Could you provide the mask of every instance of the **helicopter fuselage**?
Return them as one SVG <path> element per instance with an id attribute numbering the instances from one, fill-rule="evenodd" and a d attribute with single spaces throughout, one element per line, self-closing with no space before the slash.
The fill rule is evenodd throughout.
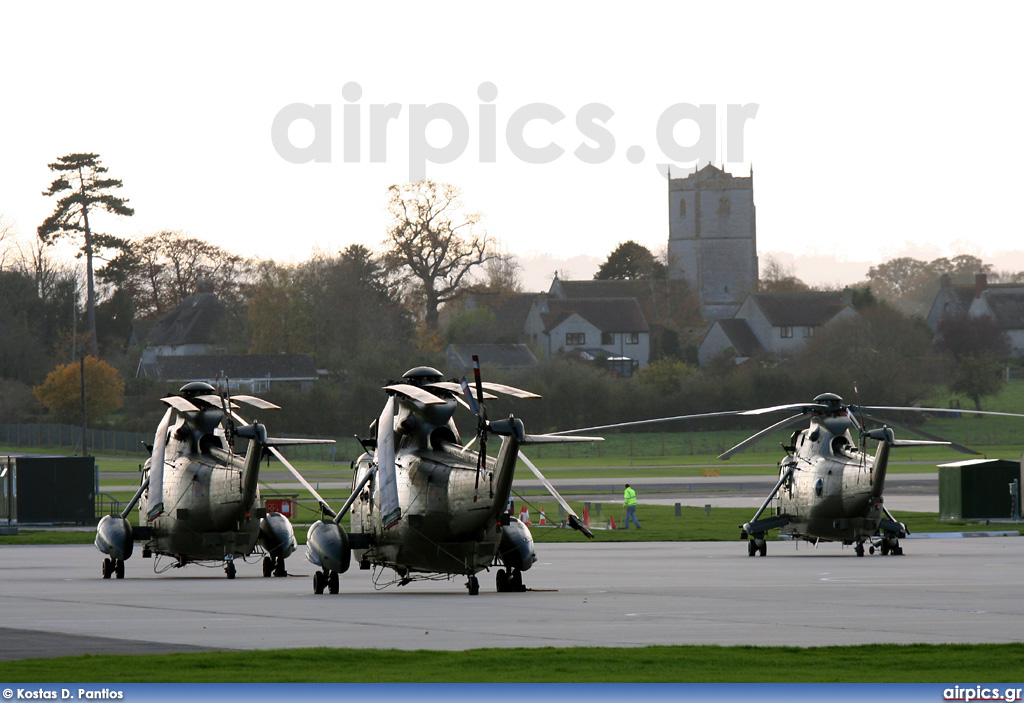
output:
<path id="1" fill-rule="evenodd" d="M 384 529 L 380 510 L 379 481 L 374 478 L 364 488 L 352 508 L 350 526 L 353 534 L 366 534 L 369 540 L 369 548 L 353 550 L 357 560 L 391 568 L 403 575 L 409 572 L 428 572 L 454 574 L 474 574 L 492 565 L 502 541 L 503 531 L 499 518 L 509 498 L 517 448 L 514 439 L 503 437 L 498 459 L 487 457 L 487 468 L 477 471 L 475 452 L 465 451 L 453 444 L 442 443 L 440 449 L 398 451 L 396 456 L 395 473 L 402 514 L 401 520 L 389 529 Z M 354 487 L 373 469 L 372 456 L 365 454 L 357 460 L 353 480 Z M 523 571 L 533 563 L 531 559 L 517 565 Z"/>
<path id="2" fill-rule="evenodd" d="M 875 534 L 883 517 L 881 492 L 883 487 L 888 453 L 883 442 L 878 456 L 873 456 L 857 448 L 847 431 L 836 433 L 830 431 L 825 423 L 812 422 L 811 427 L 794 434 L 793 453 L 780 461 L 780 479 L 789 473 L 776 494 L 777 514 L 788 516 L 791 521 L 779 529 L 781 533 L 812 541 L 841 541 L 850 543 Z"/>
<path id="3" fill-rule="evenodd" d="M 257 509 L 260 498 L 258 488 L 244 501 L 243 487 L 244 466 L 240 457 L 231 456 L 221 450 L 214 450 L 217 454 L 184 454 L 170 460 L 165 464 L 163 501 L 166 511 L 151 522 L 146 517 L 149 505 L 148 496 L 144 493 L 140 503 L 140 526 L 151 528 L 152 537 L 148 545 L 154 553 L 184 557 L 188 560 L 222 559 L 227 555 L 246 556 L 252 552 L 258 537 L 261 514 Z"/>
<path id="4" fill-rule="evenodd" d="M 220 430 L 196 439 L 182 422 L 170 431 L 164 456 L 162 513 L 150 520 L 148 516 L 150 507 L 148 490 L 144 491 L 139 503 L 140 527 L 149 528 L 150 537 L 144 548 L 148 552 L 175 557 L 180 563 L 209 560 L 220 561 L 249 556 L 259 541 L 273 557 L 286 557 L 295 549 L 295 539 L 288 519 L 275 513 L 268 514 L 262 506 L 258 487 L 259 465 L 262 452 L 252 440 L 244 457 L 233 453 Z M 143 482 L 149 479 L 152 457 L 144 467 Z"/>

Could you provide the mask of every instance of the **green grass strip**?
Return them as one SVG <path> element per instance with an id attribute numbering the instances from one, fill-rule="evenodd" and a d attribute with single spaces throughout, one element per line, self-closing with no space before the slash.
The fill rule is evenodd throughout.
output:
<path id="1" fill-rule="evenodd" d="M 675 682 L 877 682 L 884 683 L 972 681 L 999 683 L 1019 681 L 1024 665 L 1024 646 L 1015 644 L 869 645 L 804 648 L 780 646 L 681 646 L 476 649 L 468 651 L 411 651 L 319 648 L 186 654 L 123 656 L 119 655 L 83 656 L 0 662 L 0 680 L 11 683 L 79 682 L 84 683 L 183 682 Z"/>

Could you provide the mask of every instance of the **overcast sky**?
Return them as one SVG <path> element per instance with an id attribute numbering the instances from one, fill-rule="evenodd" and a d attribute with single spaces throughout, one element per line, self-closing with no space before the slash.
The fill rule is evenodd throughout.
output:
<path id="1" fill-rule="evenodd" d="M 797 274 L 811 282 L 856 282 L 870 265 L 903 253 L 925 259 L 971 252 L 1003 269 L 1024 269 L 1020 200 L 1022 179 L 1021 12 L 1011 5 L 755 3 L 665 3 L 636 5 L 584 3 L 449 4 L 419 3 L 33 3 L 1 4 L 0 214 L 29 237 L 55 205 L 41 194 L 54 177 L 45 165 L 70 152 L 98 152 L 136 211 L 134 218 L 102 222 L 106 231 L 130 237 L 178 229 L 244 255 L 298 262 L 317 248 L 334 252 L 356 242 L 378 249 L 384 236 L 387 186 L 424 175 L 461 186 L 468 210 L 483 212 L 487 232 L 519 257 L 604 257 L 628 238 L 661 250 L 668 237 L 665 163 L 680 176 L 708 158 L 739 176 L 754 170 L 758 252 L 797 264 Z M 587 278 L 593 273 L 577 258 L 568 272 Z"/>

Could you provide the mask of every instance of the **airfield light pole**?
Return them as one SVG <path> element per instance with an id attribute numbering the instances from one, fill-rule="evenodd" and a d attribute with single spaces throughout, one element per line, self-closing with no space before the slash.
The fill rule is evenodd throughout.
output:
<path id="1" fill-rule="evenodd" d="M 80 357 L 80 384 L 81 406 L 82 428 L 82 457 L 88 456 L 87 449 L 87 425 L 86 402 L 85 364 L 85 357 L 84 350 Z"/>

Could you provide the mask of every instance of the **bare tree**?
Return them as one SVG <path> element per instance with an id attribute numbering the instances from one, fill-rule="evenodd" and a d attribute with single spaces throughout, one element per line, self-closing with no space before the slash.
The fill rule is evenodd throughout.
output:
<path id="1" fill-rule="evenodd" d="M 16 255 L 18 248 L 15 240 L 16 234 L 14 224 L 0 212 L 0 272 L 8 268 L 8 264 Z"/>
<path id="2" fill-rule="evenodd" d="M 164 316 L 188 296 L 197 292 L 199 281 L 207 280 L 220 299 L 230 307 L 243 308 L 245 295 L 243 289 L 255 280 L 253 262 L 210 243 L 178 231 L 163 231 L 134 242 L 98 272 L 104 282 L 128 293 L 134 300 L 136 316 L 144 318 Z"/>
<path id="3" fill-rule="evenodd" d="M 812 289 L 795 275 L 794 265 L 784 265 L 776 256 L 768 255 L 763 258 L 763 263 L 757 289 L 761 292 L 779 293 L 802 292 Z"/>
<path id="4" fill-rule="evenodd" d="M 470 271 L 496 257 L 486 233 L 475 231 L 481 217 L 477 214 L 467 214 L 462 211 L 461 192 L 454 186 L 427 180 L 411 184 L 390 186 L 388 208 L 392 218 L 385 244 L 384 262 L 389 271 L 397 273 L 410 285 L 411 292 L 421 299 L 425 325 L 430 331 L 438 329 L 438 309 L 440 305 L 454 299 L 461 293 L 464 282 Z"/>

